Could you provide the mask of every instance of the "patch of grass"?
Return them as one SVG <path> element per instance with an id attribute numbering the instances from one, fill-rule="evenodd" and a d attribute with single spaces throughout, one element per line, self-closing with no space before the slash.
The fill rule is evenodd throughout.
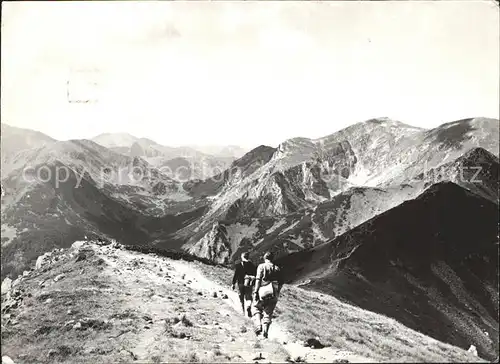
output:
<path id="1" fill-rule="evenodd" d="M 197 353 L 193 352 L 191 353 L 187 353 L 180 356 L 179 357 L 179 362 L 186 363 L 198 363 L 200 362 L 200 358 L 198 357 Z"/>
<path id="2" fill-rule="evenodd" d="M 192 327 L 193 325 L 193 324 L 184 314 L 181 318 L 180 322 L 185 326 L 188 327 Z"/>
<path id="3" fill-rule="evenodd" d="M 151 357 L 151 361 L 156 364 L 162 363 L 161 362 L 161 357 L 159 355 L 155 355 Z"/>
<path id="4" fill-rule="evenodd" d="M 275 311 L 279 316 L 273 321 L 288 331 L 297 340 L 301 341 L 317 337 L 324 345 L 348 351 L 360 356 L 378 361 L 387 361 L 402 360 L 419 362 L 423 361 L 442 362 L 469 362 L 475 359 L 465 351 L 452 345 L 440 342 L 410 329 L 393 319 L 354 306 L 327 295 L 285 284 Z M 209 267 L 195 263 L 197 268 L 201 270 L 206 276 L 223 285 L 232 278 L 232 271 L 221 267 Z"/>
<path id="5" fill-rule="evenodd" d="M 65 345 L 60 345 L 62 346 L 58 346 L 57 350 L 59 355 L 63 357 L 67 357 L 75 353 L 78 350 L 75 350 L 75 349 Z"/>
<path id="6" fill-rule="evenodd" d="M 33 333 L 34 336 L 42 336 L 47 335 L 52 332 L 61 330 L 61 327 L 57 325 L 43 325 L 36 329 Z"/>
<path id="7" fill-rule="evenodd" d="M 118 319 L 122 320 L 127 319 L 136 319 L 137 317 L 136 313 L 132 310 L 128 309 L 124 311 L 119 313 L 115 313 L 110 316 L 111 319 L 115 318 Z"/>

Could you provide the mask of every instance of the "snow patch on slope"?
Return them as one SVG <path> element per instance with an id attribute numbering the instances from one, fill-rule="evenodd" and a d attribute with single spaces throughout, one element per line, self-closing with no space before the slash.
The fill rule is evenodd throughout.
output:
<path id="1" fill-rule="evenodd" d="M 4 247 L 10 244 L 11 241 L 17 237 L 18 233 L 17 229 L 14 227 L 7 224 L 2 224 L 1 227 L 1 242 L 2 240 L 1 246 Z"/>
<path id="2" fill-rule="evenodd" d="M 278 229 L 280 227 L 288 223 L 286 219 L 282 219 L 278 221 L 273 225 L 273 226 L 266 231 L 266 235 L 268 235 L 272 233 Z"/>

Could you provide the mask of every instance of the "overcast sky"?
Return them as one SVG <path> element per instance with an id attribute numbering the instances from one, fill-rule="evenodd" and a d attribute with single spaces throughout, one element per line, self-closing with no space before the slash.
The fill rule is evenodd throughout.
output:
<path id="1" fill-rule="evenodd" d="M 104 132 L 126 132 L 172 146 L 187 144 L 234 144 L 251 147 L 261 144 L 275 145 L 288 138 L 297 136 L 321 137 L 354 123 L 376 117 L 387 116 L 416 126 L 433 127 L 445 122 L 476 116 L 499 117 L 499 8 L 493 1 L 395 2 L 177 2 L 114 2 L 2 2 L 2 123 L 38 130 L 58 139 L 89 138 Z M 68 82 L 72 101 L 91 99 L 89 103 L 68 102 Z"/>

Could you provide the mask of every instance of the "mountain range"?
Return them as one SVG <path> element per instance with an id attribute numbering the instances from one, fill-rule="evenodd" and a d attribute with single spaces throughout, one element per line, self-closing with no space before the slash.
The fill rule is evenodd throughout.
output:
<path id="1" fill-rule="evenodd" d="M 213 177 L 211 176 L 228 168 L 231 162 L 245 154 L 246 150 L 237 146 L 197 146 L 197 145 L 177 147 L 170 147 L 159 144 L 147 138 L 138 138 L 126 133 L 105 133 L 92 138 L 94 142 L 105 147 L 122 154 L 133 157 L 141 157 L 153 166 L 170 172 L 173 178 L 184 180 L 206 178 Z"/>
<path id="2" fill-rule="evenodd" d="M 77 239 L 113 239 L 124 243 L 185 252 L 224 265 L 235 263 L 242 251 L 249 251 L 252 259 L 259 259 L 265 250 L 276 252 L 290 283 L 338 297 L 363 308 L 392 317 L 411 328 L 443 341 L 465 348 L 474 343 L 481 356 L 489 359 L 498 356 L 498 289 L 499 120 L 484 118 L 473 118 L 449 122 L 432 129 L 421 129 L 389 118 L 377 118 L 355 124 L 325 137 L 314 139 L 299 137 L 286 140 L 276 147 L 262 145 L 242 155 L 242 150 L 231 146 L 224 148 L 165 147 L 150 140 L 125 134 L 104 134 L 90 140 L 57 141 L 41 133 L 2 125 L 2 277 L 19 275 L 40 255 L 56 247 L 68 247 Z M 170 173 L 182 169 L 183 175 Z"/>

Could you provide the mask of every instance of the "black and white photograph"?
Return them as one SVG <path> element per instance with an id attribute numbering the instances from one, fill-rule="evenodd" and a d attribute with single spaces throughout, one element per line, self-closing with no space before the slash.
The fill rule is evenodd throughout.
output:
<path id="1" fill-rule="evenodd" d="M 500 8 L 497 0 L 393 1 L 232 0 L 132 1 L 3 1 L 1 7 L 1 364 L 226 363 L 499 363 L 499 244 Z"/>

